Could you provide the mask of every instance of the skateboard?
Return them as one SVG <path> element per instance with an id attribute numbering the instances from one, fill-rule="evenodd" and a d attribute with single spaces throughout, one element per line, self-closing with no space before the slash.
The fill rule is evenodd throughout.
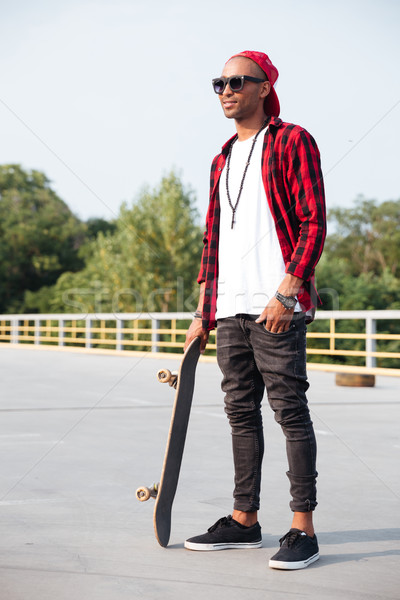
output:
<path id="1" fill-rule="evenodd" d="M 200 353 L 200 338 L 196 337 L 189 345 L 184 355 L 178 372 L 162 369 L 157 373 L 157 377 L 160 382 L 167 383 L 176 389 L 175 397 L 160 482 L 149 487 L 142 486 L 136 490 L 136 497 L 142 502 L 151 498 L 155 498 L 155 503 L 153 521 L 156 538 L 161 546 L 166 547 L 169 541 L 171 526 L 171 511 L 177 487 L 181 465 L 195 384 L 195 372 Z"/>

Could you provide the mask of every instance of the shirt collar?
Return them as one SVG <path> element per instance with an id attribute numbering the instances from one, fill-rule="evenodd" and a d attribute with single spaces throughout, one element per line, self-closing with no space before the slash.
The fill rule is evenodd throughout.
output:
<path id="1" fill-rule="evenodd" d="M 268 117 L 267 116 L 266 125 L 269 126 L 278 127 L 282 124 L 282 120 L 278 117 L 272 116 Z M 232 142 L 237 136 L 237 133 L 230 138 L 228 140 L 222 147 L 222 154 L 226 155 Z"/>

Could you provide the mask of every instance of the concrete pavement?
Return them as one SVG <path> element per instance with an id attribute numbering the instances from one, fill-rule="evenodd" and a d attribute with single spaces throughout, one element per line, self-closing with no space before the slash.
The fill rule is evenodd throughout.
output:
<path id="1" fill-rule="evenodd" d="M 310 372 L 310 404 L 319 444 L 318 472 L 319 507 L 315 513 L 321 560 L 303 571 L 289 572 L 270 570 L 266 562 L 278 547 L 278 540 L 290 526 L 287 470 L 283 435 L 265 401 L 264 414 L 266 440 L 260 520 L 263 530 L 263 549 L 249 551 L 236 550 L 207 553 L 187 552 L 183 547 L 184 538 L 204 532 L 216 519 L 231 512 L 232 468 L 229 427 L 223 411 L 218 366 L 208 363 L 199 363 L 194 402 L 179 486 L 174 507 L 170 547 L 160 548 L 154 538 L 152 519 L 153 502 L 139 503 L 135 498 L 135 488 L 159 479 L 173 398 L 173 390 L 156 382 L 155 373 L 161 366 L 176 368 L 179 361 L 154 359 L 0 347 L 0 446 L 2 461 L 0 489 L 0 600 L 62 600 L 67 599 L 104 600 L 189 598 L 214 600 L 306 598 L 343 600 L 399 599 L 400 593 L 400 493 L 399 462 L 400 380 L 378 377 L 376 388 L 336 388 L 333 374 Z"/>

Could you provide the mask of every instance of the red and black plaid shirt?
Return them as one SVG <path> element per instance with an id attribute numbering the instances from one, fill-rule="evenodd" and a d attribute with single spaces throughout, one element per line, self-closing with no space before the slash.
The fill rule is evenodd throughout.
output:
<path id="1" fill-rule="evenodd" d="M 261 168 L 266 195 L 274 221 L 285 265 L 286 272 L 303 279 L 304 283 L 298 295 L 299 304 L 305 313 L 321 302 L 314 286 L 314 271 L 322 251 L 326 233 L 326 214 L 323 181 L 318 148 L 312 136 L 300 126 L 282 122 L 280 118 L 270 117 L 264 139 Z M 203 240 L 204 245 L 198 283 L 206 282 L 203 308 L 203 329 L 212 330 L 216 325 L 215 319 L 217 298 L 219 227 L 220 215 L 219 180 L 232 140 L 237 136 L 233 136 L 222 148 L 222 152 L 215 157 L 212 164 L 210 180 L 210 200 L 206 220 L 206 229 Z"/>

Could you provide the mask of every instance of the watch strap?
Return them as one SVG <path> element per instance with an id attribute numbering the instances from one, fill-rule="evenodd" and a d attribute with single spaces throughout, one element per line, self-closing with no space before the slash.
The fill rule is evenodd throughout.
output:
<path id="1" fill-rule="evenodd" d="M 288 310 L 293 309 L 296 305 L 297 301 L 296 297 L 292 296 L 285 296 L 279 292 L 276 292 L 275 296 L 282 305 Z"/>

